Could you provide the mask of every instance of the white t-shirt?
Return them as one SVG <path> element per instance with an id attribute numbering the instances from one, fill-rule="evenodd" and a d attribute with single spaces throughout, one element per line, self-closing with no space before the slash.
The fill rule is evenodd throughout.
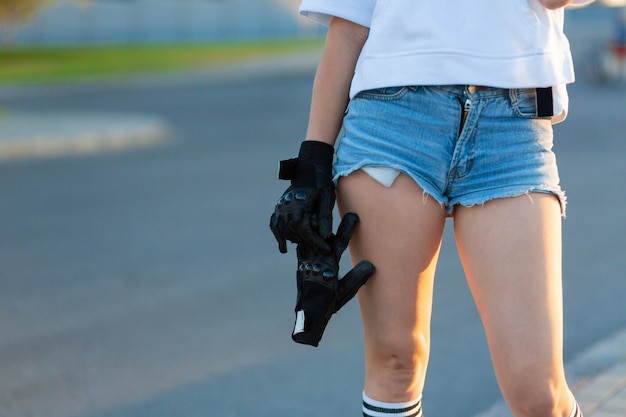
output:
<path id="1" fill-rule="evenodd" d="M 475 0 L 471 1 L 443 0 L 428 1 L 418 0 L 303 0 L 300 9 L 301 14 L 323 24 L 329 24 L 333 17 L 339 17 L 369 28 L 370 32 L 357 63 L 350 91 L 351 98 L 361 91 L 376 88 L 410 85 L 475 85 L 505 88 L 524 88 L 553 87 L 555 123 L 562 121 L 567 114 L 568 98 L 565 85 L 574 81 L 574 71 L 569 42 L 563 32 L 564 9 L 548 10 L 537 0 Z M 595 0 L 573 0 L 573 5 L 589 4 Z"/>

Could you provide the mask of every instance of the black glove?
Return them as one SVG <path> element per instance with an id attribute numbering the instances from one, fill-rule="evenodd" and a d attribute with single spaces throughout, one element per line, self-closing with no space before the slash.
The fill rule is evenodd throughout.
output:
<path id="1" fill-rule="evenodd" d="M 334 152 L 334 148 L 330 145 L 323 142 L 311 141 L 304 141 L 301 145 L 299 156 L 293 159 L 281 161 L 279 174 L 279 178 L 291 180 L 291 185 L 279 199 L 270 220 L 270 227 L 279 245 L 280 253 L 287 253 L 286 239 L 296 243 L 304 243 L 322 252 L 329 252 L 330 248 L 325 240 L 332 234 L 332 213 L 335 201 L 334 184 L 332 180 L 332 167 Z"/>
<path id="2" fill-rule="evenodd" d="M 337 234 L 328 238 L 327 242 L 331 249 L 330 254 L 324 254 L 302 243 L 297 246 L 298 267 L 297 274 L 297 286 L 298 294 L 296 306 L 296 318 L 292 338 L 295 342 L 314 346 L 318 346 L 328 322 L 333 314 L 341 309 L 356 294 L 359 289 L 375 271 L 374 265 L 367 261 L 361 261 L 341 279 L 338 278 L 340 257 L 347 247 L 348 243 L 359 220 L 357 215 L 353 213 L 347 213 L 343 218 L 338 228 Z"/>

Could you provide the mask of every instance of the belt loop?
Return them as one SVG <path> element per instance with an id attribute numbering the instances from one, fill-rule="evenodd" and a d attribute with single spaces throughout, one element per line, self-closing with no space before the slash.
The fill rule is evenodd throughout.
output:
<path id="1" fill-rule="evenodd" d="M 553 96 L 552 87 L 545 88 L 536 88 L 536 99 L 537 117 L 551 117 L 554 115 L 553 106 Z"/>
<path id="2" fill-rule="evenodd" d="M 512 106 L 516 106 L 518 102 L 518 96 L 517 94 L 518 90 L 516 89 L 509 89 L 509 95 L 510 101 Z"/>

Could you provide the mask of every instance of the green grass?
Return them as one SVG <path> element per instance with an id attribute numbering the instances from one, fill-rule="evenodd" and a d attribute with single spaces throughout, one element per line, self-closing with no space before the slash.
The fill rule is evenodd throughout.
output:
<path id="1" fill-rule="evenodd" d="M 79 47 L 15 48 L 0 50 L 0 84 L 25 84 L 55 82 L 69 82 L 77 80 L 117 77 L 139 73 L 154 73 L 207 67 L 265 57 L 316 51 L 321 49 L 322 41 L 318 39 L 300 39 L 296 40 L 286 40 L 255 42 L 148 45 L 118 45 Z"/>

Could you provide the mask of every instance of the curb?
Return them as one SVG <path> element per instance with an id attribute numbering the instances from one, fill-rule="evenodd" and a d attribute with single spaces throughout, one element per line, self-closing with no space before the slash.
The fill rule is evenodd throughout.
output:
<path id="1" fill-rule="evenodd" d="M 585 417 L 626 417 L 626 327 L 613 335 L 592 346 L 565 365 L 568 381 Z M 504 400 L 499 400 L 484 411 L 473 417 L 513 417 Z"/>
<path id="2" fill-rule="evenodd" d="M 626 417 L 626 328 L 595 345 L 578 357 L 568 368 L 572 379 L 575 384 L 572 389 L 578 401 L 585 416 L 592 417 Z"/>
<path id="3" fill-rule="evenodd" d="M 152 145 L 164 141 L 168 133 L 168 128 L 162 120 L 154 117 L 141 115 L 81 113 L 64 113 L 42 112 L 35 113 L 9 112 L 0 119 L 0 161 L 23 158 L 44 157 L 78 154 L 90 154 L 103 151 L 112 151 Z"/>

